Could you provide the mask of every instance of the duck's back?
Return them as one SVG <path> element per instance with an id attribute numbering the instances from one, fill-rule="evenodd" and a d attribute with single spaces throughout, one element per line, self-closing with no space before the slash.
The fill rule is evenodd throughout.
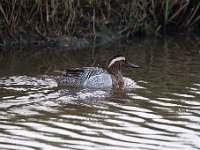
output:
<path id="1" fill-rule="evenodd" d="M 100 68 L 88 67 L 90 68 L 82 68 L 70 69 L 66 69 L 66 71 L 62 73 L 62 75 L 56 78 L 57 81 L 59 86 L 65 86 L 78 87 L 83 86 L 81 87 L 92 88 L 102 88 L 111 87 L 112 85 L 112 79 L 110 75 L 104 70 Z"/>

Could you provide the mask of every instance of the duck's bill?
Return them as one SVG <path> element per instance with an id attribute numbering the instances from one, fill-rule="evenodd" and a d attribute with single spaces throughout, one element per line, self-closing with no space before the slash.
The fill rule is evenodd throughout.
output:
<path id="1" fill-rule="evenodd" d="M 139 66 L 135 64 L 129 63 L 128 62 L 127 67 L 135 68 L 139 68 Z"/>

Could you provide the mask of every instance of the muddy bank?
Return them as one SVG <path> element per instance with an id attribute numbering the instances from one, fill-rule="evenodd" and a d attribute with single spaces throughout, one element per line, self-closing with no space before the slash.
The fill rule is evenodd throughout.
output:
<path id="1" fill-rule="evenodd" d="M 121 36 L 116 36 L 118 35 L 112 36 L 107 35 L 105 34 L 99 33 L 95 34 L 90 33 L 86 34 L 82 34 L 77 37 L 63 36 L 56 38 L 47 38 L 39 40 L 34 39 L 28 40 L 13 40 L 3 41 L 5 42 L 1 45 L 8 46 L 17 46 L 24 45 L 40 47 L 50 47 L 67 48 L 84 48 L 90 46 L 94 44 L 99 45 L 99 44 L 103 44 L 111 42 L 119 38 L 121 38 Z"/>

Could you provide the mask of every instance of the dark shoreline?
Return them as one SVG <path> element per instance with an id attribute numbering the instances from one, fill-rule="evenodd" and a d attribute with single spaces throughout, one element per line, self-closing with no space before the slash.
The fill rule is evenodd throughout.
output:
<path id="1" fill-rule="evenodd" d="M 200 27 L 200 20 L 199 16 L 200 12 L 200 0 L 176 1 L 165 0 L 161 1 L 149 0 L 140 0 L 136 1 L 132 0 L 124 1 L 93 1 L 87 0 L 57 1 L 40 1 L 32 0 L 28 1 L 2 0 L 0 6 L 0 45 L 16 45 L 23 44 L 35 45 L 43 47 L 47 46 L 54 47 L 52 46 L 69 47 L 75 45 L 78 47 L 86 46 L 91 43 L 103 43 L 123 37 L 132 38 L 136 36 L 162 36 L 166 34 L 176 33 L 184 31 L 191 32 L 199 31 Z"/>

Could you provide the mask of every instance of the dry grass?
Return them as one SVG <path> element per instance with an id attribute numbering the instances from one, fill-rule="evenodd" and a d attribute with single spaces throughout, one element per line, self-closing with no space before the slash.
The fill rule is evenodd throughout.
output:
<path id="1" fill-rule="evenodd" d="M 199 27 L 200 17 L 200 0 L 115 0 L 117 1 L 109 0 L 1 0 L 0 7 L 0 42 L 2 43 L 10 39 L 14 39 L 22 41 L 33 39 L 42 40 L 40 39 L 56 38 L 64 35 L 73 36 L 81 35 L 83 33 L 91 33 L 95 34 L 99 32 L 114 34 L 122 34 L 126 36 L 134 35 L 136 33 L 144 33 L 157 35 L 161 33 L 175 31 L 178 29 L 184 29 L 191 30 Z"/>

